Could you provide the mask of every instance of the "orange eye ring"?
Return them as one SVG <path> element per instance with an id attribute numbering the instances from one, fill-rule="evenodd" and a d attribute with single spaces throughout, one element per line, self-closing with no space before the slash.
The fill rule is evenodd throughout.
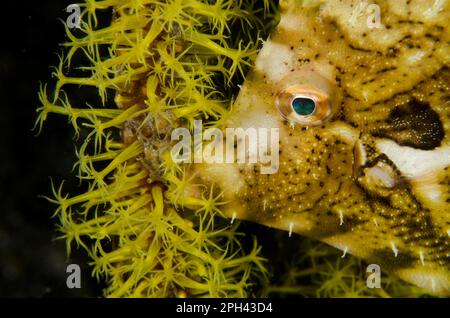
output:
<path id="1" fill-rule="evenodd" d="M 312 126 L 319 125 L 332 116 L 333 112 L 332 97 L 334 96 L 331 84 L 325 78 L 313 71 L 309 70 L 292 74 L 283 80 L 281 84 L 286 87 L 277 94 L 276 99 L 276 106 L 281 115 L 290 122 L 298 123 L 305 126 Z"/>

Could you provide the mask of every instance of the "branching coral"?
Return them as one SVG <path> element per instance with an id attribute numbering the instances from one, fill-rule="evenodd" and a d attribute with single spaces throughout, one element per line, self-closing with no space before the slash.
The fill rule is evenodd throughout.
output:
<path id="1" fill-rule="evenodd" d="M 57 82 L 51 97 L 47 85 L 42 86 L 39 96 L 41 103 L 37 125 L 40 130 L 49 113 L 67 116 L 78 137 L 82 129 L 89 132 L 77 152 L 79 160 L 75 165 L 80 179 L 89 184 L 89 191 L 75 196 L 63 195 L 62 184 L 50 199 L 58 205 L 55 215 L 59 218 L 59 228 L 70 252 L 74 242 L 87 250 L 93 261 L 93 275 L 109 280 L 105 295 L 112 297 L 131 296 L 159 297 L 180 296 L 244 297 L 248 295 L 248 287 L 255 276 L 264 275 L 265 269 L 258 244 L 246 252 L 241 248 L 237 230 L 238 224 L 230 225 L 215 221 L 221 203 L 219 197 L 185 198 L 180 203 L 180 192 L 189 181 L 179 166 L 172 162 L 167 150 L 158 153 L 164 160 L 158 163 L 159 176 L 152 175 L 152 157 L 157 149 L 151 148 L 149 131 L 154 128 L 158 135 L 182 120 L 188 123 L 199 117 L 217 119 L 226 112 L 226 100 L 216 88 L 216 83 L 222 78 L 226 85 L 243 76 L 245 67 L 249 65 L 257 52 L 258 38 L 249 34 L 242 35 L 240 43 L 232 43 L 229 38 L 233 26 L 241 23 L 262 26 L 260 19 L 265 12 L 257 12 L 256 2 L 180 0 L 162 1 L 147 0 L 127 1 L 99 1 L 87 0 L 83 6 L 81 30 L 72 30 L 66 26 L 69 42 L 64 44 L 68 51 L 54 72 Z M 92 108 L 88 104 L 74 107 L 64 89 L 73 85 L 95 87 L 100 97 L 100 104 Z M 99 12 L 111 12 L 113 17 L 109 25 L 100 28 Z M 194 214 L 173 208 L 182 203 L 199 207 Z M 83 59 L 85 64 L 74 69 L 74 59 Z M 113 93 L 119 109 L 110 104 Z M 112 137 L 118 131 L 122 131 L 122 139 Z"/>

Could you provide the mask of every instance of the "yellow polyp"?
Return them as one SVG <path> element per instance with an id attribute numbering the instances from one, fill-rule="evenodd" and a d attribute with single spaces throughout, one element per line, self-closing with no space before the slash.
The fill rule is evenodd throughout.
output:
<path id="1" fill-rule="evenodd" d="M 163 197 L 161 188 L 157 186 L 156 186 L 152 188 L 152 195 L 155 206 L 154 213 L 157 215 L 162 215 L 163 213 Z"/>
<path id="2" fill-rule="evenodd" d="M 46 84 L 42 86 L 39 95 L 41 105 L 35 129 L 40 129 L 50 113 L 66 116 L 74 128 L 77 137 L 81 136 L 81 131 L 88 131 L 77 152 L 78 161 L 74 166 L 80 179 L 88 184 L 88 192 L 70 196 L 63 193 L 62 183 L 59 188 L 53 187 L 53 198 L 48 199 L 58 205 L 55 214 L 59 219 L 59 230 L 70 254 L 73 242 L 85 249 L 92 259 L 93 275 L 108 282 L 105 295 L 110 297 L 225 296 L 245 296 L 250 272 L 262 270 L 260 250 L 252 250 L 248 256 L 234 238 L 237 230 L 237 222 L 232 226 L 218 226 L 214 220 L 222 205 L 221 196 L 212 193 L 201 199 L 185 197 L 181 192 L 191 181 L 184 173 L 180 166 L 173 162 L 169 150 L 161 153 L 161 172 L 168 189 L 164 193 L 160 185 L 151 185 L 148 173 L 141 164 L 145 147 L 137 140 L 127 143 L 112 138 L 112 132 L 121 130 L 125 124 L 143 116 L 146 120 L 138 125 L 139 130 L 145 128 L 145 122 L 160 117 L 172 122 L 164 112 L 171 109 L 176 118 L 186 120 L 188 127 L 192 127 L 193 121 L 202 117 L 216 120 L 227 113 L 226 107 L 229 103 L 215 87 L 213 78 L 220 73 L 227 83 L 255 55 L 254 44 L 234 48 L 227 42 L 226 33 L 230 34 L 229 24 L 240 19 L 245 23 L 257 22 L 257 18 L 251 10 L 255 5 L 252 1 L 245 4 L 229 0 L 218 1 L 214 4 L 199 0 L 179 1 L 127 0 L 86 0 L 83 5 L 81 29 L 76 34 L 65 26 L 69 41 L 63 44 L 68 50 L 53 73 L 56 83 L 52 92 Z M 71 97 L 66 95 L 65 89 L 68 85 L 95 87 L 98 91 L 101 104 L 89 102 L 72 108 Z M 146 78 L 144 104 L 133 103 L 133 82 Z M 108 26 L 98 28 L 97 11 L 115 9 L 116 15 Z M 116 92 L 115 100 L 118 105 L 125 105 L 120 109 L 103 108 L 108 102 L 108 91 Z M 196 214 L 185 219 L 186 212 L 172 208 L 185 205 L 197 207 Z M 77 55 L 83 55 L 88 62 L 84 65 L 73 65 Z M 117 243 L 110 252 L 103 247 L 114 238 Z M 73 67 L 79 70 L 76 77 L 70 76 Z M 99 52 L 108 46 L 108 54 Z M 211 26 L 211 34 L 204 26 Z"/>

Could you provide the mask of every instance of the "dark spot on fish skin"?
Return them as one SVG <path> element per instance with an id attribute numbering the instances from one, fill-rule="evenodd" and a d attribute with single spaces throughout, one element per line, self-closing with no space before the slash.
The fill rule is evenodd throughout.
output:
<path id="1" fill-rule="evenodd" d="M 431 108 L 429 104 L 414 99 L 404 105 L 398 106 L 392 110 L 386 120 L 387 128 L 382 129 L 372 134 L 376 137 L 384 137 L 392 139 L 402 146 L 408 146 L 424 150 L 430 150 L 439 147 L 445 135 L 443 125 L 438 114 Z"/>
<path id="2" fill-rule="evenodd" d="M 349 44 L 349 47 L 354 50 L 362 52 L 372 52 L 371 50 L 360 48 L 353 46 L 355 45 Z"/>
<path id="3" fill-rule="evenodd" d="M 386 72 L 395 70 L 398 68 L 394 67 L 387 67 L 385 68 L 384 68 L 376 72 L 376 74 L 386 73 Z"/>

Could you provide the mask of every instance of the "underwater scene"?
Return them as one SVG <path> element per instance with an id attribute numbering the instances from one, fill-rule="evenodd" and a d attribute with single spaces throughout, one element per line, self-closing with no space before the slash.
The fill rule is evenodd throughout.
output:
<path id="1" fill-rule="evenodd" d="M 12 50 L 0 49 L 3 101 L 14 109 L 14 120 L 2 117 L 4 144 L 11 148 L 2 160 L 2 198 L 0 295 L 10 297 L 205 298 L 447 298 L 450 294 L 450 24 L 450 0 L 80 0 L 76 4 L 69 1 L 43 1 L 21 13 L 25 30 L 20 37 L 9 34 Z"/>

